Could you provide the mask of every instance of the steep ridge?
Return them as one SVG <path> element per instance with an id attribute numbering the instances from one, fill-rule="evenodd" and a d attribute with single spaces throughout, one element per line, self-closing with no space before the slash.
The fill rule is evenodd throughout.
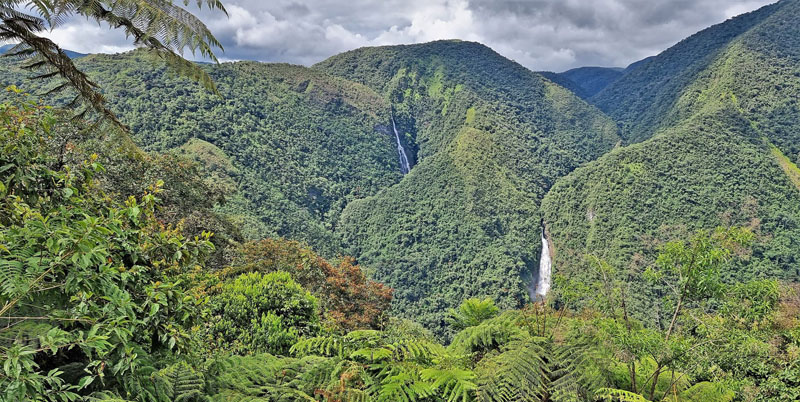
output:
<path id="1" fill-rule="evenodd" d="M 444 312 L 458 300 L 474 296 L 491 296 L 505 307 L 513 307 L 528 299 L 523 277 L 537 271 L 541 247 L 539 209 L 540 199 L 557 178 L 611 149 L 619 141 L 614 123 L 567 90 L 474 42 L 440 41 L 427 44 L 360 49 L 339 55 L 313 67 L 370 86 L 383 95 L 391 105 L 406 140 L 415 148 L 416 165 L 401 182 L 374 195 L 347 205 L 338 228 L 349 255 L 356 255 L 362 264 L 373 267 L 375 278 L 395 288 L 395 312 L 416 319 L 442 335 L 445 327 Z"/>
<path id="2" fill-rule="evenodd" d="M 136 143 L 146 150 L 178 152 L 192 157 L 205 167 L 207 176 L 231 189 L 224 211 L 235 216 L 244 233 L 252 238 L 285 237 L 303 241 L 327 255 L 334 256 L 339 253 L 337 238 L 333 235 L 334 225 L 344 205 L 353 199 L 367 196 L 398 181 L 402 175 L 391 125 L 390 109 L 383 99 L 367 87 L 300 66 L 243 62 L 204 66 L 215 80 L 221 94 L 217 96 L 188 81 L 174 77 L 161 61 L 141 51 L 116 55 L 91 55 L 79 60 L 78 65 L 100 84 L 107 96 L 110 106 L 131 129 Z M 37 93 L 36 82 L 28 81 L 10 60 L 0 60 L 5 68 L 0 69 L 3 85 L 14 84 Z"/>
<path id="3" fill-rule="evenodd" d="M 797 4 L 796 0 L 783 1 L 737 17 L 704 30 L 682 41 L 659 55 L 635 64 L 624 76 L 593 97 L 591 101 L 621 125 L 622 133 L 628 143 L 641 141 L 650 137 L 660 128 L 666 125 L 665 120 L 674 113 L 675 106 L 681 96 L 711 67 L 725 54 L 731 44 L 743 35 L 782 9 L 787 16 L 793 12 Z"/>
<path id="4" fill-rule="evenodd" d="M 591 256 L 602 258 L 618 269 L 631 272 L 632 294 L 638 303 L 631 309 L 638 314 L 654 314 L 658 307 L 652 304 L 661 290 L 644 281 L 641 271 L 653 261 L 662 242 L 684 237 L 696 230 L 730 225 L 751 227 L 759 236 L 748 264 L 722 274 L 728 282 L 767 277 L 800 281 L 800 191 L 783 171 L 771 152 L 770 147 L 730 102 L 727 106 L 709 108 L 680 125 L 663 131 L 647 141 L 615 150 L 558 181 L 542 202 L 542 210 L 555 250 L 554 264 L 556 275 L 578 281 L 597 279 Z"/>
<path id="5" fill-rule="evenodd" d="M 759 236 L 750 263 L 724 275 L 729 282 L 766 277 L 800 281 L 800 196 L 796 163 L 800 149 L 800 106 L 800 44 L 799 1 L 789 0 L 772 5 L 701 32 L 660 55 L 643 62 L 593 99 L 601 107 L 620 120 L 626 140 L 640 143 L 618 149 L 559 180 L 543 201 L 543 211 L 555 250 L 554 265 L 558 275 L 580 279 L 591 277 L 591 255 L 606 259 L 616 268 L 632 270 L 639 313 L 653 314 L 657 307 L 647 303 L 661 290 L 644 284 L 640 271 L 652 261 L 659 244 L 698 229 L 710 229 L 719 225 L 752 226 Z"/>

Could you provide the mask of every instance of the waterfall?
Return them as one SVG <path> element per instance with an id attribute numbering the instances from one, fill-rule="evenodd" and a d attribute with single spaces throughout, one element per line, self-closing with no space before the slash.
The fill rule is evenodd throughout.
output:
<path id="1" fill-rule="evenodd" d="M 403 146 L 401 143 L 399 135 L 395 123 L 393 116 L 392 121 L 393 130 L 395 135 L 402 173 L 405 174 L 409 173 L 410 169 L 410 164 Z"/>
<path id="2" fill-rule="evenodd" d="M 544 299 L 550 288 L 551 282 L 551 258 L 549 248 L 549 244 L 545 234 L 544 228 L 542 228 L 541 241 L 542 239 L 542 247 L 538 277 L 535 289 L 534 300 L 539 300 Z"/>

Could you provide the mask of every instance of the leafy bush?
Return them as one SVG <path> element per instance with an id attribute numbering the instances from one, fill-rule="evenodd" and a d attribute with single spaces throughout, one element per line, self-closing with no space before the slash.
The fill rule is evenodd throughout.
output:
<path id="1" fill-rule="evenodd" d="M 301 337 L 315 334 L 319 329 L 319 319 L 316 298 L 294 281 L 288 272 L 275 272 L 267 274 L 253 272 L 241 275 L 223 284 L 218 294 L 211 296 L 209 324 L 209 337 L 217 348 L 239 354 L 267 353 L 286 354 L 291 346 Z"/>
<path id="2" fill-rule="evenodd" d="M 0 310 L 0 360 L 4 369 L 0 375 L 0 400 L 66 400 L 106 389 L 131 398 L 156 398 L 161 392 L 158 383 L 147 378 L 154 362 L 151 356 L 168 351 L 180 352 L 189 349 L 189 328 L 197 317 L 201 300 L 184 289 L 181 278 L 199 268 L 204 258 L 212 249 L 208 234 L 192 239 L 185 238 L 178 227 L 166 226 L 156 218 L 158 186 L 138 198 L 131 196 L 122 204 L 99 192 L 96 178 L 104 169 L 91 159 L 77 169 L 66 168 L 49 150 L 57 132 L 67 124 L 48 109 L 29 103 L 16 102 L 0 104 Z"/>

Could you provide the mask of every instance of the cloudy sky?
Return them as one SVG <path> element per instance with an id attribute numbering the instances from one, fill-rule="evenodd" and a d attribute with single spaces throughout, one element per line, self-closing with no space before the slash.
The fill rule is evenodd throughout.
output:
<path id="1" fill-rule="evenodd" d="M 225 51 L 218 54 L 221 60 L 256 60 L 310 65 L 337 53 L 364 46 L 417 43 L 440 39 L 460 39 L 480 42 L 534 70 L 562 71 L 573 67 L 590 65 L 621 66 L 660 52 L 692 33 L 742 13 L 754 10 L 775 0 L 398 0 L 223 0 L 230 16 L 217 12 L 200 12 L 202 19 L 224 46 Z M 81 52 L 118 52 L 132 48 L 123 35 L 85 20 L 75 19 L 56 29 L 49 35 L 65 48 Z"/>

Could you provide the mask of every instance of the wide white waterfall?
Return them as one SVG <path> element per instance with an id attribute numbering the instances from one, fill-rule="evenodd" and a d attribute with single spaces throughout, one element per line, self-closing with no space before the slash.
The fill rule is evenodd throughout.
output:
<path id="1" fill-rule="evenodd" d="M 542 246 L 538 276 L 538 280 L 535 289 L 535 300 L 544 299 L 551 286 L 551 258 L 549 248 L 549 244 L 545 234 L 544 228 L 543 227 L 541 236 Z"/>
<path id="2" fill-rule="evenodd" d="M 401 166 L 401 170 L 403 174 L 407 174 L 410 170 L 410 164 L 403 146 L 400 140 L 399 134 L 396 127 L 394 120 L 392 116 L 392 124 L 394 133 L 396 138 L 397 148 L 399 156 Z"/>

